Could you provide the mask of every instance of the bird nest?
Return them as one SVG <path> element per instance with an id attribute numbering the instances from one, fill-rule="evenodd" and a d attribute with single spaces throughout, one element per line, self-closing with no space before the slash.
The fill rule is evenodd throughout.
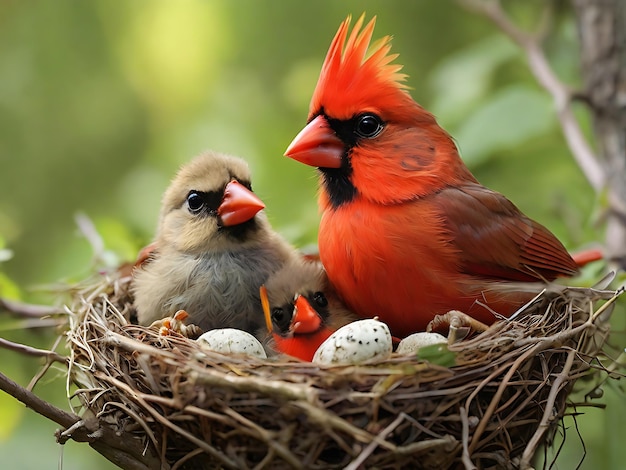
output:
<path id="1" fill-rule="evenodd" d="M 436 468 L 528 468 L 539 446 L 549 444 L 567 408 L 567 398 L 576 380 L 588 373 L 608 334 L 607 318 L 618 292 L 571 287 L 559 293 L 542 293 L 511 320 L 499 321 L 482 334 L 453 345 L 429 360 L 392 355 L 391 359 L 354 366 L 323 366 L 280 357 L 265 359 L 203 351 L 193 340 L 174 334 L 162 336 L 159 331 L 129 323 L 133 305 L 129 290 L 130 278 L 117 274 L 100 278 L 95 284 L 76 292 L 67 335 L 71 351 L 69 378 L 78 388 L 72 396 L 80 400 L 83 418 L 97 421 L 100 430 L 114 431 L 120 437 L 115 462 L 123 468 L 187 469 L 192 468 Z"/>

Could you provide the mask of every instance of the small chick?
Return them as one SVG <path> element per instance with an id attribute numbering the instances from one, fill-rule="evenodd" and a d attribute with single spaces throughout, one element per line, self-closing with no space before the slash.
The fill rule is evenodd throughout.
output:
<path id="1" fill-rule="evenodd" d="M 261 287 L 261 299 L 263 303 L 267 327 L 272 335 L 269 346 L 276 351 L 299 358 L 306 361 L 311 361 L 318 347 L 338 328 L 357 319 L 356 315 L 347 310 L 331 288 L 321 263 L 303 257 L 289 262 L 279 271 L 269 278 L 266 285 Z"/>
<path id="2" fill-rule="evenodd" d="M 197 157 L 180 170 L 163 196 L 161 212 L 155 241 L 140 253 L 141 260 L 135 268 L 133 290 L 139 324 L 148 325 L 157 320 L 174 315 L 179 310 L 184 310 L 190 315 L 187 323 L 197 325 L 204 331 L 217 328 L 237 328 L 255 334 L 264 323 L 258 288 L 288 260 L 298 256 L 294 249 L 272 229 L 262 209 L 265 205 L 251 190 L 249 169 L 246 163 L 238 158 L 209 151 Z"/>

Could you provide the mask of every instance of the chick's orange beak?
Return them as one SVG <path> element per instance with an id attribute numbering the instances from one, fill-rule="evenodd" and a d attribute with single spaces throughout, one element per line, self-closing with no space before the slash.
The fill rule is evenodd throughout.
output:
<path id="1" fill-rule="evenodd" d="M 267 291 L 265 285 L 260 285 L 260 297 L 266 325 L 268 332 L 272 333 L 273 329 L 270 310 L 270 306 Z"/>
<path id="2" fill-rule="evenodd" d="M 224 226 L 234 226 L 245 222 L 253 218 L 260 210 L 264 209 L 265 205 L 254 193 L 238 182 L 234 180 L 226 185 L 224 192 L 224 196 L 217 212 Z"/>
<path id="3" fill-rule="evenodd" d="M 313 308 L 305 297 L 301 295 L 298 295 L 294 303 L 294 313 L 290 329 L 294 333 L 301 334 L 314 333 L 320 329 L 322 321 L 320 315 Z"/>
<path id="4" fill-rule="evenodd" d="M 342 156 L 345 150 L 344 144 L 337 136 L 330 126 L 325 116 L 319 115 L 303 128 L 300 132 L 293 140 L 285 152 L 285 156 L 311 166 L 323 168 L 340 168 L 342 164 Z"/>

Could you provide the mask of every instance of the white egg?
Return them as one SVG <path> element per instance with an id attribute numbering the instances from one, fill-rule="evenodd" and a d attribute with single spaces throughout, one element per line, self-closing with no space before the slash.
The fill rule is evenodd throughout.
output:
<path id="1" fill-rule="evenodd" d="M 265 350 L 259 341 L 251 334 L 242 330 L 231 328 L 210 330 L 202 335 L 196 340 L 202 348 L 225 354 L 245 354 L 262 358 L 267 358 Z"/>
<path id="2" fill-rule="evenodd" d="M 396 352 L 402 355 L 414 355 L 422 347 L 437 344 L 448 343 L 448 340 L 443 336 L 437 333 L 419 332 L 420 333 L 415 333 L 401 340 L 396 350 Z"/>
<path id="3" fill-rule="evenodd" d="M 374 319 L 356 321 L 344 326 L 331 335 L 326 341 L 319 346 L 313 358 L 313 362 L 324 364 L 357 364 L 372 359 L 387 359 L 392 353 L 392 340 L 388 326 L 384 323 Z"/>

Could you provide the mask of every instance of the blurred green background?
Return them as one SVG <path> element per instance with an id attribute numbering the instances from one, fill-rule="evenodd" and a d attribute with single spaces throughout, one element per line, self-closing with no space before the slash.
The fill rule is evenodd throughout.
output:
<path id="1" fill-rule="evenodd" d="M 447 1 L 270 1 L 134 0 L 130 1 L 4 0 L 0 7 L 0 295 L 30 301 L 51 302 L 40 286 L 82 279 L 93 271 L 91 247 L 78 230 L 73 217 L 80 211 L 93 220 L 106 245 L 105 260 L 111 264 L 133 259 L 139 248 L 152 239 L 163 190 L 179 166 L 206 148 L 243 156 L 251 165 L 255 190 L 267 204 L 267 212 L 275 228 L 300 247 L 315 242 L 317 229 L 316 178 L 313 170 L 281 156 L 283 151 L 305 122 L 308 104 L 324 55 L 339 23 L 348 13 L 378 15 L 376 37 L 391 33 L 414 98 L 432 112 L 457 141 L 464 158 L 481 182 L 504 193 L 529 215 L 551 228 L 571 251 L 603 238 L 600 204 L 571 157 L 558 126 L 550 97 L 534 83 L 522 52 L 488 22 Z M 3 468 L 56 468 L 61 461 L 63 469 L 114 468 L 85 444 L 70 443 L 63 448 L 54 443 L 54 425 L 15 402 L 11 397 L 0 393 L 0 456 Z M 613 386 L 598 403 L 608 403 L 609 411 L 587 409 L 577 422 L 588 454 L 581 468 L 620 468 L 626 457 L 621 435 L 625 428 L 624 395 Z M 545 47 L 556 70 L 567 83 L 579 84 L 577 38 L 574 20 L 566 2 L 561 2 Z M 0 371 L 25 385 L 37 370 L 37 361 L 0 350 Z M 23 331 L 14 318 L 0 318 L 1 337 L 49 348 L 55 336 L 41 331 Z M 529 28 L 536 23 L 543 1 L 507 1 L 508 10 L 518 24 Z M 62 370 L 48 374 L 35 391 L 67 410 Z M 559 468 L 574 468 L 586 452 L 570 419 L 566 445 L 559 459 Z M 579 109 L 580 121 L 589 128 L 586 110 Z M 623 307 L 615 323 L 623 333 Z M 624 336 L 617 334 L 613 342 L 624 345 Z"/>

